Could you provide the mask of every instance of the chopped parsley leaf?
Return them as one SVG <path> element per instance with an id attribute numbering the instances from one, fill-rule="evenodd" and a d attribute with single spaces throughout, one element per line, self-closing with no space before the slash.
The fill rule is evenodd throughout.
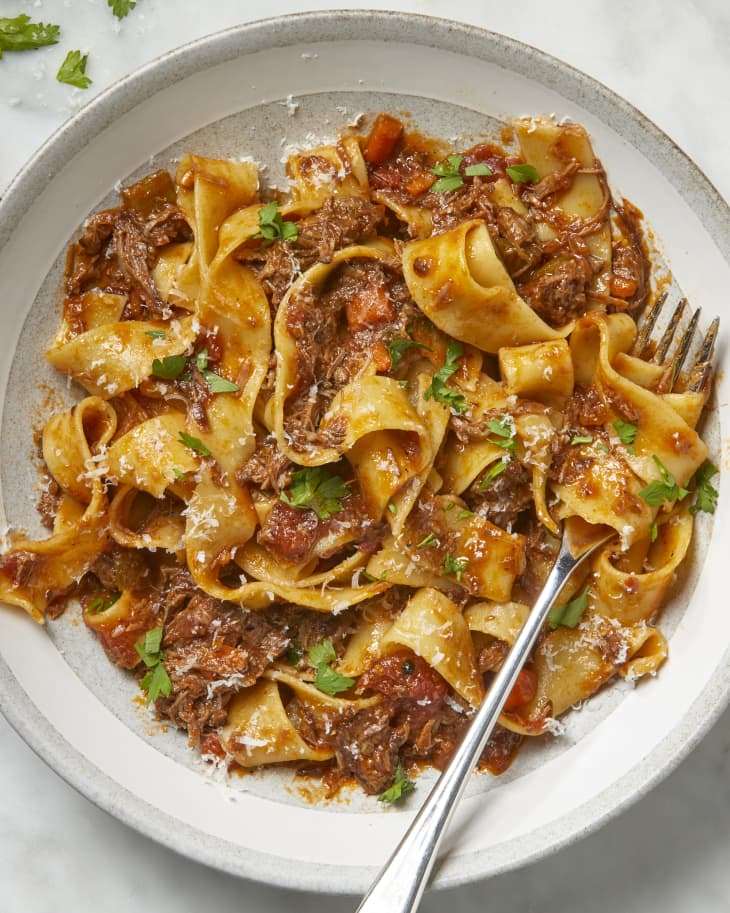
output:
<path id="1" fill-rule="evenodd" d="M 576 446 L 582 444 L 588 444 L 593 442 L 593 437 L 589 435 L 576 435 L 571 439 L 570 444 L 572 446 Z"/>
<path id="2" fill-rule="evenodd" d="M 650 506 L 658 506 L 667 501 L 681 500 L 689 494 L 688 490 L 678 485 L 673 475 L 669 472 L 656 455 L 651 455 L 660 472 L 660 479 L 653 481 L 639 492 L 639 496 Z"/>
<path id="3" fill-rule="evenodd" d="M 575 597 L 567 603 L 553 607 L 550 612 L 548 618 L 550 626 L 554 629 L 560 626 L 575 628 L 587 606 L 589 589 L 587 584 L 584 589 Z"/>
<path id="4" fill-rule="evenodd" d="M 473 515 L 473 511 L 467 509 L 462 509 L 457 515 L 455 520 L 460 521 L 468 517 Z"/>
<path id="5" fill-rule="evenodd" d="M 180 470 L 174 467 L 173 471 L 175 475 L 179 480 L 184 481 L 188 481 L 187 473 Z"/>
<path id="6" fill-rule="evenodd" d="M 304 651 L 302 646 L 298 639 L 295 638 L 291 640 L 286 652 L 287 662 L 293 666 L 298 666 L 302 659 L 303 659 Z"/>
<path id="7" fill-rule="evenodd" d="M 444 508 L 445 512 L 451 511 L 453 509 L 457 506 L 456 502 L 452 501 Z"/>
<path id="8" fill-rule="evenodd" d="M 447 574 L 453 573 L 457 582 L 460 583 L 463 573 L 467 568 L 469 563 L 467 559 L 460 559 L 447 555 L 444 560 L 444 572 Z"/>
<path id="9" fill-rule="evenodd" d="M 501 420 L 492 419 L 487 422 L 487 427 L 495 437 L 489 439 L 491 443 L 496 445 L 506 450 L 512 451 L 516 449 L 517 445 L 516 432 L 514 422 L 510 416 L 504 415 Z"/>
<path id="10" fill-rule="evenodd" d="M 394 502 L 390 501 L 389 503 L 388 501 L 387 507 L 388 511 L 392 514 L 397 514 L 397 507 Z"/>
<path id="11" fill-rule="evenodd" d="M 638 425 L 618 419 L 612 423 L 612 424 L 622 444 L 626 446 L 630 453 L 634 453 L 633 445 L 638 429 Z"/>
<path id="12" fill-rule="evenodd" d="M 294 241 L 298 239 L 298 230 L 296 224 L 290 221 L 284 221 L 279 210 L 279 202 L 272 201 L 261 208 L 258 213 L 259 231 L 251 237 L 263 239 L 263 247 L 270 246 L 275 240 Z"/>
<path id="13" fill-rule="evenodd" d="M 715 512 L 719 493 L 715 487 L 710 483 L 710 479 L 719 471 L 715 465 L 707 461 L 695 473 L 694 478 L 696 485 L 696 498 L 694 503 L 690 508 L 690 513 L 694 514 L 700 511 L 708 512 L 712 514 Z"/>
<path id="14" fill-rule="evenodd" d="M 458 360 L 463 355 L 463 345 L 454 339 L 447 344 L 445 364 L 433 376 L 430 385 L 425 394 L 425 399 L 432 399 L 449 405 L 452 411 L 461 415 L 467 411 L 467 405 L 465 397 L 459 392 L 448 387 L 445 382 L 459 369 Z"/>
<path id="15" fill-rule="evenodd" d="M 464 174 L 467 176 L 489 176 L 493 174 L 492 169 L 485 163 L 475 163 L 464 167 Z"/>
<path id="16" fill-rule="evenodd" d="M 135 649 L 148 670 L 140 681 L 140 687 L 147 692 L 147 704 L 153 702 L 162 694 L 169 697 L 172 692 L 172 683 L 163 663 L 164 655 L 161 649 L 163 634 L 163 627 L 158 627 L 147 631 L 144 637 L 135 644 Z"/>
<path id="17" fill-rule="evenodd" d="M 56 77 L 59 82 L 71 85 L 81 89 L 86 89 L 91 85 L 92 81 L 89 77 L 85 75 L 88 55 L 82 55 L 79 50 L 71 50 L 67 54 L 58 71 Z"/>
<path id="18" fill-rule="evenodd" d="M 197 438 L 189 435 L 181 431 L 179 433 L 179 441 L 189 448 L 199 453 L 204 456 L 211 456 L 211 451 Z"/>
<path id="19" fill-rule="evenodd" d="M 298 470 L 294 473 L 288 494 L 283 491 L 280 496 L 281 500 L 289 506 L 301 509 L 312 509 L 320 519 L 328 519 L 334 514 L 342 510 L 342 500 L 348 496 L 350 492 L 343 479 L 338 475 L 332 473 L 324 467 L 315 467 Z"/>
<path id="20" fill-rule="evenodd" d="M 152 374 L 159 378 L 169 380 L 174 380 L 180 377 L 185 369 L 186 359 L 184 355 L 171 355 L 160 359 L 154 359 L 152 365 Z"/>
<path id="21" fill-rule="evenodd" d="M 477 491 L 481 491 L 488 487 L 495 478 L 506 470 L 509 460 L 504 458 L 493 464 L 477 488 Z M 499 444 L 500 447 L 505 445 Z"/>
<path id="22" fill-rule="evenodd" d="M 121 593 L 119 591 L 107 599 L 103 597 L 97 597 L 88 604 L 86 608 L 86 611 L 91 614 L 96 614 L 105 611 L 114 605 L 121 598 Z"/>
<path id="23" fill-rule="evenodd" d="M 31 22 L 29 15 L 21 14 L 13 18 L 0 18 L 0 60 L 6 50 L 16 52 L 37 49 L 41 47 L 58 43 L 60 32 L 60 27 L 56 25 Z"/>
<path id="24" fill-rule="evenodd" d="M 161 329 L 155 329 L 146 331 L 145 335 L 146 335 L 153 339 L 162 339 L 166 337 L 166 331 Z"/>
<path id="25" fill-rule="evenodd" d="M 457 154 L 453 154 L 448 156 L 431 169 L 431 173 L 437 176 L 438 179 L 430 186 L 430 191 L 434 193 L 448 193 L 462 186 L 464 182 L 460 170 L 461 165 L 463 161 L 463 155 Z"/>
<path id="26" fill-rule="evenodd" d="M 392 804 L 400 800 L 409 792 L 415 789 L 415 783 L 408 778 L 400 762 L 398 763 L 395 774 L 395 778 L 393 784 L 378 796 L 378 801 L 386 802 Z"/>
<path id="27" fill-rule="evenodd" d="M 422 541 L 418 543 L 416 547 L 420 549 L 421 548 L 428 547 L 436 544 L 436 538 L 433 533 L 429 533 Z"/>
<path id="28" fill-rule="evenodd" d="M 346 691 L 354 685 L 355 680 L 346 676 L 341 675 L 331 668 L 331 663 L 336 660 L 336 653 L 331 639 L 329 638 L 319 644 L 314 645 L 308 650 L 307 663 L 316 670 L 314 685 L 322 692 L 331 695 Z"/>
<path id="29" fill-rule="evenodd" d="M 650 529 L 650 541 L 655 542 L 658 536 L 658 526 L 656 522 L 652 522 Z"/>
<path id="30" fill-rule="evenodd" d="M 387 346 L 389 355 L 391 360 L 391 369 L 397 366 L 401 360 L 405 351 L 411 348 L 421 348 L 429 351 L 433 351 L 429 346 L 406 337 L 394 338 Z"/>
<path id="31" fill-rule="evenodd" d="M 597 450 L 607 453 L 610 452 L 610 448 L 602 441 L 596 441 L 594 445 Z"/>
<path id="32" fill-rule="evenodd" d="M 215 394 L 222 393 L 228 393 L 239 392 L 240 389 L 238 385 L 211 371 L 206 370 L 202 372 L 211 392 Z"/>
<path id="33" fill-rule="evenodd" d="M 529 164 L 520 164 L 511 166 L 506 169 L 507 174 L 514 183 L 519 184 L 527 182 L 538 182 L 540 179 L 539 173 L 535 167 Z"/>
<path id="34" fill-rule="evenodd" d="M 120 20 L 127 16 L 136 6 L 137 0 L 107 0 L 108 5 L 111 9 L 114 15 Z"/>

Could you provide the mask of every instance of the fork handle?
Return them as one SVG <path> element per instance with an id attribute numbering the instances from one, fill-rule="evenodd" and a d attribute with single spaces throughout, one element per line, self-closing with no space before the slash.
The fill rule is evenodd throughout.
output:
<path id="1" fill-rule="evenodd" d="M 481 755 L 519 673 L 531 652 L 548 614 L 571 573 L 592 549 L 575 558 L 568 549 L 564 537 L 559 553 L 543 589 L 510 651 L 496 675 L 491 687 L 449 764 L 443 771 L 405 835 L 378 875 L 355 913 L 415 913 L 427 883 L 444 833 L 472 771 Z"/>

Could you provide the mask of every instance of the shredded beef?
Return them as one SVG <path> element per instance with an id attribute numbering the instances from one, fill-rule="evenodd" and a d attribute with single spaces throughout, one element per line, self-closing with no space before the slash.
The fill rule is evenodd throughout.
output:
<path id="1" fill-rule="evenodd" d="M 471 510 L 480 515 L 490 522 L 504 529 L 512 528 L 520 513 L 533 504 L 532 475 L 529 468 L 513 457 L 506 465 L 505 469 L 480 490 L 481 478 L 472 485 L 464 497 Z"/>
<path id="2" fill-rule="evenodd" d="M 262 524 L 258 534 L 258 541 L 272 551 L 280 560 L 291 563 L 301 562 L 310 557 L 317 542 L 325 534 L 327 526 L 313 510 L 304 510 L 290 506 L 281 501 L 277 500 Z"/>
<path id="3" fill-rule="evenodd" d="M 279 449 L 275 437 L 271 435 L 263 440 L 249 459 L 236 473 L 236 477 L 241 485 L 252 484 L 262 491 L 274 491 L 277 495 L 291 484 L 293 473 L 296 467 Z"/>
<path id="4" fill-rule="evenodd" d="M 340 723 L 335 732 L 333 745 L 340 770 L 355 777 L 369 794 L 379 794 L 393 783 L 400 751 L 408 736 L 408 725 L 404 722 L 393 726 L 393 706 L 385 703 L 362 710 L 353 717 Z"/>
<path id="5" fill-rule="evenodd" d="M 567 254 L 551 259 L 519 286 L 519 292 L 541 318 L 552 326 L 559 327 L 584 313 L 587 307 L 587 293 L 589 284 L 594 274 L 592 264 L 588 258 Z"/>

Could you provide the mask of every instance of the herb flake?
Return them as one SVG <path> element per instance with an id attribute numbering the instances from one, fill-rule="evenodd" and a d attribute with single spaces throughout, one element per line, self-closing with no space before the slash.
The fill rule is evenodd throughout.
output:
<path id="1" fill-rule="evenodd" d="M 508 459 L 503 458 L 491 466 L 484 478 L 477 487 L 477 491 L 481 491 L 488 487 L 495 478 L 505 471 L 509 462 Z M 501 443 L 499 446 L 503 446 Z"/>
<path id="2" fill-rule="evenodd" d="M 349 489 L 342 478 L 323 467 L 315 467 L 298 470 L 294 473 L 289 492 L 281 492 L 280 499 L 289 506 L 301 509 L 312 509 L 320 519 L 328 519 L 334 514 L 342 510 L 342 502 L 350 493 Z"/>
<path id="3" fill-rule="evenodd" d="M 160 359 L 154 359 L 152 365 L 152 374 L 156 377 L 167 380 L 174 380 L 180 377 L 185 369 L 186 359 L 184 355 L 171 355 Z"/>
<path id="4" fill-rule="evenodd" d="M 415 789 L 415 783 L 406 774 L 402 764 L 398 762 L 395 774 L 395 778 L 393 784 L 378 796 L 378 801 L 394 804 L 403 798 L 409 792 Z"/>
<path id="5" fill-rule="evenodd" d="M 400 362 L 405 351 L 412 348 L 420 348 L 429 351 L 433 351 L 429 346 L 406 337 L 394 338 L 387 346 L 389 355 L 391 360 L 391 369 L 395 368 Z"/>
<path id="6" fill-rule="evenodd" d="M 5 51 L 16 52 L 32 50 L 58 43 L 60 32 L 60 27 L 56 25 L 33 22 L 28 15 L 21 14 L 13 18 L 0 17 L 0 60 Z"/>
<path id="7" fill-rule="evenodd" d="M 520 164 L 507 167 L 506 173 L 514 183 L 519 184 L 529 182 L 538 182 L 540 179 L 539 173 L 535 167 L 529 164 Z"/>
<path id="8" fill-rule="evenodd" d="M 575 628 L 587 606 L 588 601 L 589 585 L 586 585 L 584 589 L 575 597 L 567 603 L 553 607 L 549 613 L 548 620 L 551 628 L 555 629 L 560 626 L 566 627 Z"/>
<path id="9" fill-rule="evenodd" d="M 59 82 L 71 85 L 81 89 L 86 89 L 92 84 L 92 80 L 86 75 L 86 68 L 88 55 L 82 55 L 80 50 L 71 50 L 67 54 L 58 71 L 56 77 Z"/>
<path id="10" fill-rule="evenodd" d="M 355 684 L 355 680 L 349 677 L 341 675 L 331 668 L 331 663 L 336 660 L 336 653 L 331 639 L 329 638 L 319 644 L 313 645 L 308 652 L 307 660 L 309 664 L 316 672 L 314 684 L 321 691 L 331 696 L 349 689 Z"/>
<path id="11" fill-rule="evenodd" d="M 447 386 L 446 381 L 459 370 L 458 359 L 463 355 L 463 345 L 454 339 L 447 344 L 445 364 L 433 376 L 430 385 L 425 394 L 425 399 L 432 399 L 447 404 L 456 414 L 464 414 L 467 410 L 467 403 L 463 394 Z"/>
<path id="12" fill-rule="evenodd" d="M 197 438 L 189 435 L 181 431 L 179 433 L 179 441 L 190 449 L 194 450 L 204 456 L 211 456 L 211 451 Z"/>
<path id="13" fill-rule="evenodd" d="M 707 460 L 697 471 L 694 476 L 694 480 L 696 484 L 696 496 L 694 504 L 690 508 L 690 513 L 694 515 L 699 511 L 703 511 L 711 514 L 715 514 L 719 493 L 715 487 L 711 484 L 710 479 L 719 472 L 718 467 Z"/>
<path id="14" fill-rule="evenodd" d="M 444 574 L 454 574 L 457 583 L 460 583 L 463 573 L 468 567 L 469 563 L 467 559 L 463 559 L 455 558 L 451 555 L 447 555 L 444 560 Z"/>
<path id="15" fill-rule="evenodd" d="M 263 239 L 263 247 L 270 246 L 275 240 L 290 241 L 296 241 L 298 237 L 298 228 L 294 222 L 283 220 L 277 201 L 272 201 L 261 208 L 258 213 L 259 231 L 252 237 Z"/>
<path id="16" fill-rule="evenodd" d="M 137 5 L 137 0 L 107 0 L 108 5 L 115 16 L 120 20 L 127 16 Z"/>
<path id="17" fill-rule="evenodd" d="M 678 485 L 673 475 L 669 472 L 656 455 L 651 455 L 660 472 L 660 479 L 653 481 L 639 492 L 639 496 L 650 506 L 659 506 L 665 502 L 681 500 L 689 494 L 688 490 Z"/>

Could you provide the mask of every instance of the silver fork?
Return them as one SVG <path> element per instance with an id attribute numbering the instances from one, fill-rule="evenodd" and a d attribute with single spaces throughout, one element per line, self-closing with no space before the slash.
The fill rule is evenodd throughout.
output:
<path id="1" fill-rule="evenodd" d="M 486 696 L 449 764 L 443 771 L 405 835 L 370 887 L 356 913 L 416 913 L 435 861 L 439 845 L 468 780 L 482 753 L 521 669 L 531 653 L 550 611 L 573 572 L 598 548 L 616 535 L 606 527 L 592 526 L 577 518 L 569 518 L 564 522 L 560 550 L 543 588 L 512 648 L 498 671 Z M 695 310 L 669 361 L 667 356 L 687 306 L 684 297 L 677 306 L 650 360 L 667 368 L 661 382 L 664 390 L 672 390 L 676 385 L 692 344 L 700 316 L 700 309 Z M 720 318 L 715 318 L 703 339 L 693 365 L 688 373 L 685 389 L 708 394 L 713 354 Z M 652 333 L 667 298 L 666 293 L 658 297 L 646 314 L 631 354 L 646 355 L 652 341 Z"/>

